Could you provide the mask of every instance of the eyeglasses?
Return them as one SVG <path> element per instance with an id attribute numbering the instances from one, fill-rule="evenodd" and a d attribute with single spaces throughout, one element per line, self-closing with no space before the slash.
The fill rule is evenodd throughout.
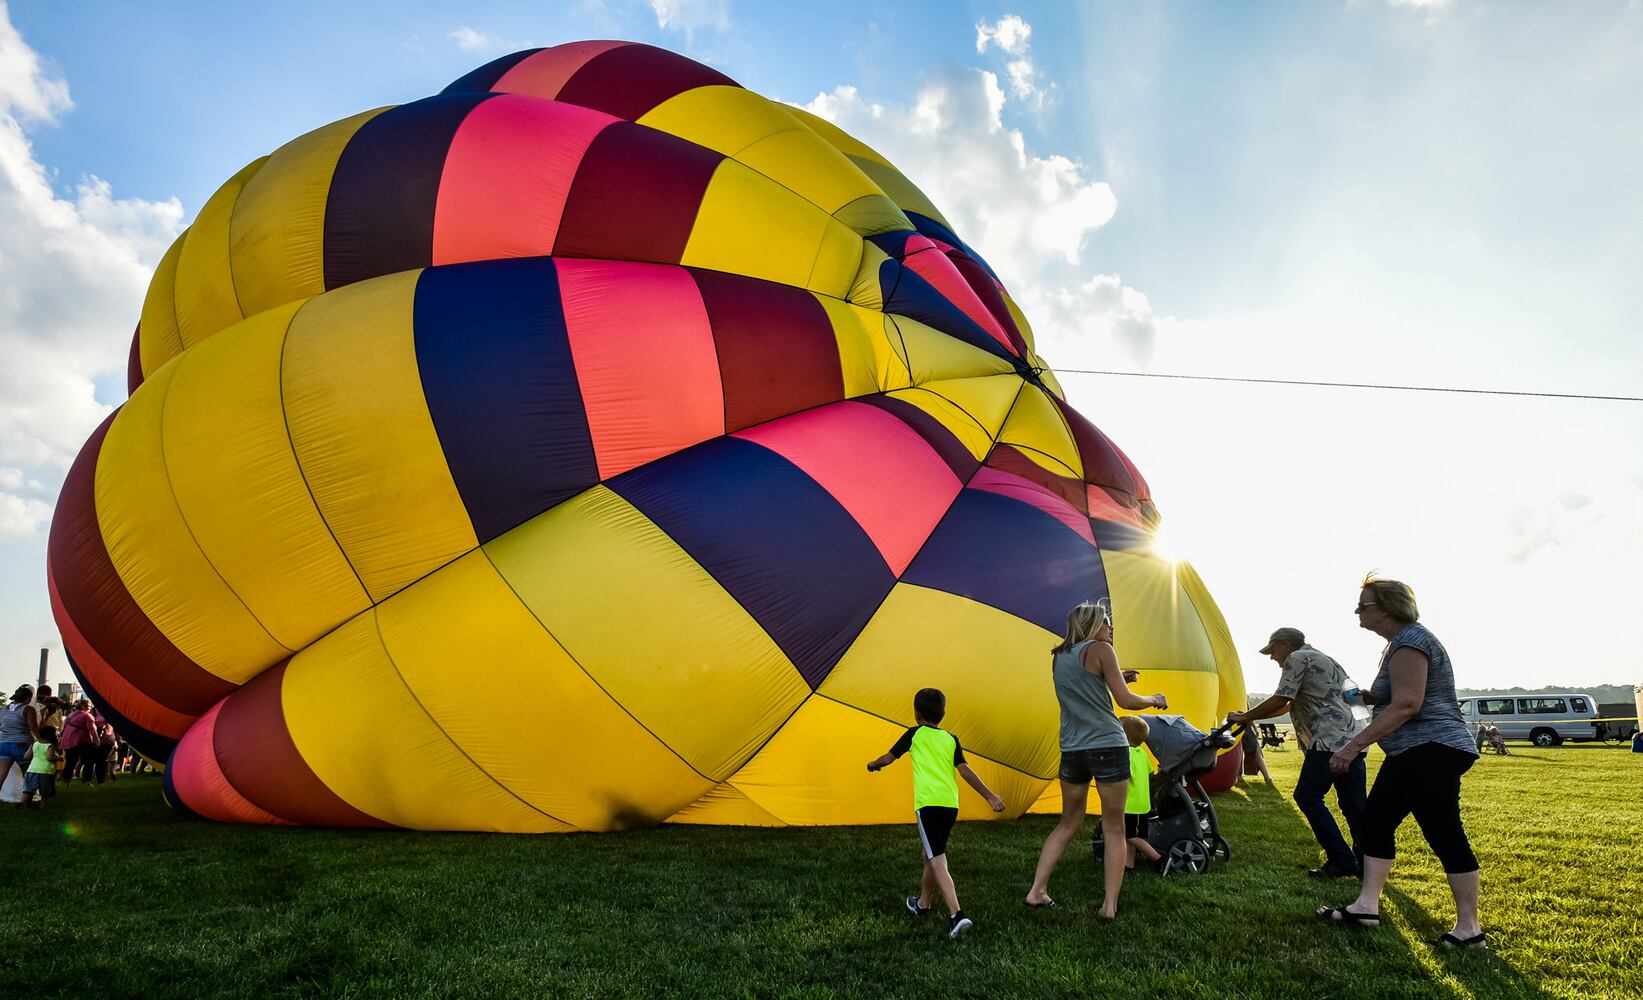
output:
<path id="1" fill-rule="evenodd" d="M 1361 613 L 1367 610 L 1375 609 L 1379 605 L 1371 603 L 1372 604 L 1360 604 L 1355 607 L 1355 613 Z"/>

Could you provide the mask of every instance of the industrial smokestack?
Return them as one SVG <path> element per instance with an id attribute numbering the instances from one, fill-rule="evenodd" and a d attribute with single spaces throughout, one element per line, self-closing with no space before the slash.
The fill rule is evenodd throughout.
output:
<path id="1" fill-rule="evenodd" d="M 46 687 L 48 680 L 48 664 L 49 648 L 43 647 L 40 650 L 39 668 L 37 690 L 41 690 Z"/>

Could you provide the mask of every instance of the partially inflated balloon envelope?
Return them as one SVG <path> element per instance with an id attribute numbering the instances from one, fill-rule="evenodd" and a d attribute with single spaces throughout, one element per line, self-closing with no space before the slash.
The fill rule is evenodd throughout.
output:
<path id="1" fill-rule="evenodd" d="M 1076 602 L 1111 596 L 1121 659 L 1201 726 L 1244 701 L 1242 677 L 1222 618 L 1192 570 L 1150 554 L 1157 514 L 1136 467 L 1063 397 L 1006 289 L 921 192 L 876 152 L 814 115 L 761 98 L 715 70 L 645 44 L 582 42 L 505 56 L 418 102 L 362 113 L 308 133 L 248 165 L 217 191 L 158 265 L 131 353 L 131 397 L 92 435 L 69 474 L 52 526 L 48 566 L 54 611 L 77 676 L 122 734 L 166 769 L 173 804 L 219 821 L 533 832 L 608 829 L 647 823 L 809 824 L 902 821 L 911 807 L 906 769 L 870 776 L 863 767 L 910 725 L 917 688 L 946 690 L 949 727 L 1012 815 L 1051 805 L 1059 752 L 1049 653 Z M 964 815 L 992 815 L 966 791 Z"/>

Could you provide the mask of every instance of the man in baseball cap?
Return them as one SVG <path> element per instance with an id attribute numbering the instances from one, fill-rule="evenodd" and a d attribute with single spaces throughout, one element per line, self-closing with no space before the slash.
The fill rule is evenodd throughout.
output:
<path id="1" fill-rule="evenodd" d="M 1357 688 L 1340 665 L 1330 657 L 1307 644 L 1300 629 L 1285 627 L 1276 629 L 1260 652 L 1275 661 L 1282 669 L 1274 694 L 1248 711 L 1229 715 L 1231 722 L 1248 723 L 1289 713 L 1305 756 L 1293 797 L 1326 855 L 1325 864 L 1308 872 L 1319 878 L 1357 877 L 1361 869 L 1359 852 L 1347 844 L 1325 802 L 1325 792 L 1332 787 L 1355 844 L 1358 821 L 1367 798 L 1365 755 L 1361 753 L 1346 772 L 1336 776 L 1328 765 L 1330 757 L 1349 742 L 1363 726 L 1353 714 L 1348 692 Z"/>

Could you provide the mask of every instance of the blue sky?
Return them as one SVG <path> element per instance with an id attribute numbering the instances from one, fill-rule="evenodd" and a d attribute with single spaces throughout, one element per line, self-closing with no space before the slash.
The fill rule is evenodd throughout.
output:
<path id="1" fill-rule="evenodd" d="M 123 391 L 123 354 L 153 261 L 217 185 L 245 163 L 311 128 L 373 106 L 414 100 L 503 51 L 588 37 L 625 37 L 678 49 L 773 97 L 812 106 L 892 156 L 1004 276 L 1037 329 L 1043 354 L 1059 366 L 1623 394 L 1643 394 L 1643 204 L 1635 193 L 1643 168 L 1643 12 L 1635 2 L 1547 5 L 1365 0 L 1295 4 L 1036 3 L 760 5 L 723 2 L 149 4 L 12 2 L 0 19 L 0 277 L 25 293 L 0 298 L 0 349 L 18 362 L 0 377 L 0 649 L 24 676 L 40 643 L 55 643 L 42 583 L 45 520 L 73 450 Z M 1643 591 L 1632 568 L 1643 556 L 1643 406 L 1066 377 L 1070 397 L 1133 456 L 1154 485 L 1173 542 L 1201 569 L 1227 614 L 1257 690 L 1271 682 L 1255 650 L 1273 626 L 1298 624 L 1367 681 L 1378 641 L 1353 629 L 1347 604 L 1363 571 L 1376 567 L 1409 579 L 1469 685 L 1643 682 L 1632 622 Z M 1565 638 L 1555 654 L 1543 652 L 1550 621 Z"/>

